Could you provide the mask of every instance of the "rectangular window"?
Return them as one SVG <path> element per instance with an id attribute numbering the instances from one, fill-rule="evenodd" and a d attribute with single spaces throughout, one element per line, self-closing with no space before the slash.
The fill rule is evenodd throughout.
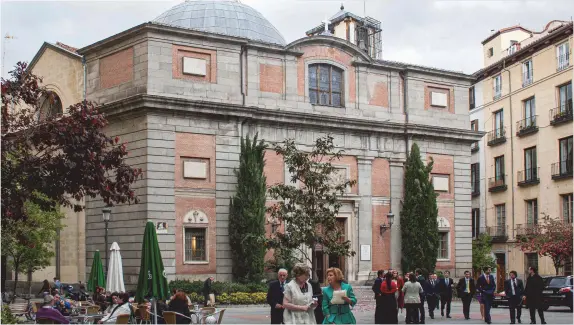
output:
<path id="1" fill-rule="evenodd" d="M 471 180 L 472 194 L 476 194 L 480 193 L 480 182 L 479 167 L 479 163 L 473 163 L 475 164 L 471 164 Z"/>
<path id="2" fill-rule="evenodd" d="M 567 194 L 561 195 L 562 207 L 562 217 L 565 223 L 566 222 L 573 223 L 573 194 L 571 193 Z"/>
<path id="3" fill-rule="evenodd" d="M 525 171 L 524 178 L 525 181 L 532 181 L 538 178 L 537 175 L 537 154 L 536 147 L 531 147 L 533 148 L 528 148 L 524 150 L 524 167 Z"/>
<path id="4" fill-rule="evenodd" d="M 439 232 L 439 242 L 438 255 L 438 259 L 447 259 L 449 258 L 448 253 L 448 232 Z"/>
<path id="5" fill-rule="evenodd" d="M 504 136 L 504 124 L 503 111 L 502 109 L 494 113 L 495 115 L 494 122 L 495 138 L 499 138 Z"/>
<path id="6" fill-rule="evenodd" d="M 525 274 L 528 274 L 528 271 L 529 267 L 535 267 L 538 271 L 538 254 L 536 253 L 525 253 Z"/>
<path id="7" fill-rule="evenodd" d="M 471 130 L 474 131 L 479 131 L 478 124 L 478 120 L 476 119 L 471 121 Z"/>
<path id="8" fill-rule="evenodd" d="M 475 87 L 470 87 L 469 90 L 469 109 L 471 110 L 475 108 Z"/>
<path id="9" fill-rule="evenodd" d="M 560 111 L 561 113 L 569 111 L 570 113 L 572 110 L 572 84 L 571 82 L 567 84 L 560 86 L 558 92 L 559 90 L 559 105 Z"/>
<path id="10" fill-rule="evenodd" d="M 309 79 L 309 97 L 311 104 L 329 106 L 342 107 L 344 102 L 343 97 L 343 89 L 344 85 L 343 78 L 343 70 L 331 65 L 323 64 L 311 64 L 308 69 Z"/>
<path id="11" fill-rule="evenodd" d="M 529 200 L 525 201 L 526 203 L 526 214 L 527 224 L 530 226 L 538 224 L 538 212 L 537 201 L 538 200 L 534 199 L 533 200 Z"/>
<path id="12" fill-rule="evenodd" d="M 206 238 L 207 228 L 185 228 L 185 244 L 185 262 L 203 262 L 207 261 L 206 242 Z"/>
<path id="13" fill-rule="evenodd" d="M 502 78 L 500 74 L 495 77 L 494 78 L 493 82 L 494 94 L 494 99 L 498 99 L 501 95 L 502 87 Z"/>
<path id="14" fill-rule="evenodd" d="M 493 48 L 492 47 L 488 49 L 488 57 L 492 57 L 493 55 Z"/>
<path id="15" fill-rule="evenodd" d="M 496 181 L 504 180 L 504 156 L 498 156 L 500 157 L 495 157 L 495 177 Z"/>
<path id="16" fill-rule="evenodd" d="M 472 237 L 477 239 L 480 233 L 480 209 L 476 208 L 474 209 L 472 209 Z"/>
<path id="17" fill-rule="evenodd" d="M 557 70 L 560 71 L 566 69 L 569 65 L 569 42 L 565 42 L 557 46 Z"/>
<path id="18" fill-rule="evenodd" d="M 572 172 L 573 162 L 573 137 L 567 137 L 569 138 L 559 139 L 559 148 L 560 170 L 560 175 L 564 175 Z"/>
<path id="19" fill-rule="evenodd" d="M 495 205 L 496 219 L 496 229 L 492 235 L 497 236 L 505 236 L 506 234 L 506 230 L 505 232 L 506 226 L 505 207 L 505 203 L 500 205 Z"/>
<path id="20" fill-rule="evenodd" d="M 522 63 L 522 77 L 523 87 L 530 85 L 533 81 L 533 71 L 532 60 L 530 59 Z"/>
<path id="21" fill-rule="evenodd" d="M 526 126 L 532 126 L 532 121 L 533 121 L 536 114 L 535 113 L 535 97 L 532 97 L 524 101 L 524 117 L 526 121 Z"/>

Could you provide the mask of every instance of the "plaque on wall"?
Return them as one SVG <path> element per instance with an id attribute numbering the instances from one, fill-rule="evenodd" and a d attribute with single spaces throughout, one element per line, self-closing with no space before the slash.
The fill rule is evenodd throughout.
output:
<path id="1" fill-rule="evenodd" d="M 161 221 L 160 222 L 156 222 L 156 233 L 159 234 L 166 234 L 168 233 L 168 229 L 167 222 Z"/>
<path id="2" fill-rule="evenodd" d="M 371 246 L 369 245 L 361 245 L 361 247 L 360 251 L 361 255 L 360 257 L 361 261 L 370 261 L 371 259 Z"/>

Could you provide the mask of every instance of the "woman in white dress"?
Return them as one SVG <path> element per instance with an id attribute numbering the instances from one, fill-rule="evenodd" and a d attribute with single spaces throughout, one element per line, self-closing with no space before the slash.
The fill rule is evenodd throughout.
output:
<path id="1" fill-rule="evenodd" d="M 285 308 L 284 315 L 284 324 L 316 324 L 314 310 L 318 305 L 317 301 L 313 299 L 313 292 L 311 284 L 308 281 L 310 272 L 310 268 L 306 265 L 298 262 L 292 269 L 292 275 L 293 279 L 285 286 L 284 293 L 283 307 Z"/>

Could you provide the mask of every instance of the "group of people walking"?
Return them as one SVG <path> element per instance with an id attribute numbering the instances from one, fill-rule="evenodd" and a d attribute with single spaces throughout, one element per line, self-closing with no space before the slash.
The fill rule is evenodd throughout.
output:
<path id="1" fill-rule="evenodd" d="M 435 311 L 440 308 L 441 317 L 451 318 L 451 306 L 454 289 L 462 302 L 462 309 L 465 320 L 470 320 L 470 307 L 474 297 L 479 301 L 482 321 L 490 325 L 492 321 L 490 311 L 496 290 L 496 279 L 491 273 L 491 268 L 487 267 L 475 283 L 469 270 L 464 272 L 464 277 L 455 282 L 450 276 L 450 272 L 445 271 L 440 279 L 433 272 L 426 278 L 420 269 L 407 273 L 403 279 L 396 270 L 378 271 L 376 280 L 372 288 L 376 299 L 375 324 L 398 324 L 399 310 L 406 309 L 405 324 L 425 324 L 425 300 L 428 308 L 428 316 L 433 320 Z M 356 324 L 352 309 L 358 302 L 351 286 L 343 280 L 343 274 L 339 268 L 331 268 L 327 270 L 327 286 L 322 289 L 317 281 L 309 282 L 310 268 L 305 264 L 296 264 L 292 271 L 292 281 L 287 281 L 288 273 L 284 268 L 278 271 L 278 280 L 270 283 L 267 295 L 267 301 L 271 308 L 271 324 Z M 517 277 L 517 271 L 511 271 L 509 279 L 504 282 L 504 290 L 509 303 L 510 318 L 511 324 L 521 323 L 522 307 L 525 299 L 530 312 L 531 324 L 536 324 L 536 311 L 542 324 L 546 324 L 543 311 L 542 291 L 545 286 L 535 267 L 530 267 L 526 285 Z"/>

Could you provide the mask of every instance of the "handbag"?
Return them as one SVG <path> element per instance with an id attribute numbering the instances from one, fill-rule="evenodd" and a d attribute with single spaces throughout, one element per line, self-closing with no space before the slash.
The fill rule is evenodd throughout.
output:
<path id="1" fill-rule="evenodd" d="M 209 305 L 211 306 L 215 306 L 215 296 L 212 292 L 212 294 L 209 294 Z"/>

